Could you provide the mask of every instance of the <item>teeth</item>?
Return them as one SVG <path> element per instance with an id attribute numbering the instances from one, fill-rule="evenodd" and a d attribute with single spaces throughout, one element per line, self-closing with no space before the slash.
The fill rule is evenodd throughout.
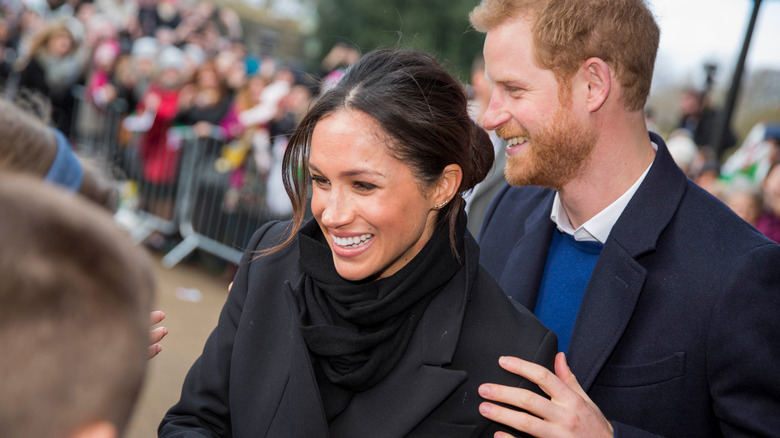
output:
<path id="1" fill-rule="evenodd" d="M 521 144 L 529 140 L 529 138 L 524 136 L 520 137 L 514 137 L 506 140 L 509 147 L 519 144 Z"/>
<path id="2" fill-rule="evenodd" d="M 333 236 L 333 242 L 339 246 L 346 247 L 352 247 L 354 248 L 359 247 L 366 243 L 369 239 L 373 237 L 373 234 L 362 234 L 364 235 L 344 238 Z"/>

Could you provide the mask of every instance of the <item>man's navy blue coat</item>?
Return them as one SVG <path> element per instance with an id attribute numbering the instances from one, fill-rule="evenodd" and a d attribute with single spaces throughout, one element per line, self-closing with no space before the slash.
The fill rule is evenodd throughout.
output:
<path id="1" fill-rule="evenodd" d="M 653 434 L 679 437 L 780 436 L 780 248 L 734 214 L 726 206 L 690 181 L 673 161 L 660 137 L 650 134 L 659 150 L 648 174 L 612 230 L 591 276 L 576 320 L 567 357 L 570 366 L 578 381 L 615 427 L 615 436 L 649 436 Z M 485 217 L 480 238 L 481 262 L 509 295 L 533 311 L 554 226 L 549 217 L 555 192 L 537 187 L 505 187 L 496 197 Z"/>

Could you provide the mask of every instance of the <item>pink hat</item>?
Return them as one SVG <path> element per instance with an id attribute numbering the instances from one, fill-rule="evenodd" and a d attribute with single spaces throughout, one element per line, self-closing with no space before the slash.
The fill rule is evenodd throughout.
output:
<path id="1" fill-rule="evenodd" d="M 93 60 L 96 63 L 104 63 L 111 62 L 119 55 L 121 50 L 118 42 L 112 40 L 108 40 L 99 44 L 95 50 Z"/>

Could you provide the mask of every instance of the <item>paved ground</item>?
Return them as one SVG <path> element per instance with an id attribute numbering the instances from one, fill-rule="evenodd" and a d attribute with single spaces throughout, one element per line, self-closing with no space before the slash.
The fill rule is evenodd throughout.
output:
<path id="1" fill-rule="evenodd" d="M 163 323 L 169 330 L 169 335 L 162 341 L 163 349 L 159 355 L 150 361 L 148 372 L 141 396 L 125 438 L 143 438 L 156 437 L 157 426 L 167 410 L 171 406 L 178 400 L 183 380 L 192 363 L 199 355 L 206 339 L 216 324 L 220 310 L 227 296 L 227 286 L 231 279 L 214 260 L 202 256 L 188 262 L 183 262 L 171 269 L 166 269 L 161 266 L 161 254 L 149 253 L 155 262 L 157 274 L 157 291 L 155 309 L 165 310 L 166 318 Z M 181 299 L 176 295 L 198 295 L 192 289 L 198 289 L 202 298 L 196 302 Z M 190 289 L 187 293 L 177 292 L 177 288 Z"/>

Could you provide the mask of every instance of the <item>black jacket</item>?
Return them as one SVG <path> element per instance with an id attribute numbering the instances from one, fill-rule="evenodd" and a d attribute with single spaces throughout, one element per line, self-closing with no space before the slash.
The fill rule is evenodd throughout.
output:
<path id="1" fill-rule="evenodd" d="M 500 368 L 497 359 L 503 355 L 513 355 L 552 367 L 557 347 L 557 337 L 524 308 L 516 309 L 491 277 L 478 263 L 479 249 L 471 236 L 467 234 L 464 265 L 429 305 L 398 365 L 383 381 L 365 392 L 355 394 L 349 406 L 329 427 L 335 437 L 460 437 L 491 436 L 499 427 L 479 415 L 478 385 L 489 382 L 538 389 L 527 381 Z M 166 415 L 159 429 L 160 437 L 328 437 L 329 432 L 308 351 L 300 333 L 297 318 L 293 318 L 289 309 L 300 277 L 298 239 L 279 252 L 259 259 L 251 250 L 245 254 L 216 329 L 207 341 L 203 354 L 194 364 L 185 381 L 181 399 Z M 286 224 L 277 222 L 262 227 L 252 239 L 249 249 L 267 248 L 278 241 Z"/>

